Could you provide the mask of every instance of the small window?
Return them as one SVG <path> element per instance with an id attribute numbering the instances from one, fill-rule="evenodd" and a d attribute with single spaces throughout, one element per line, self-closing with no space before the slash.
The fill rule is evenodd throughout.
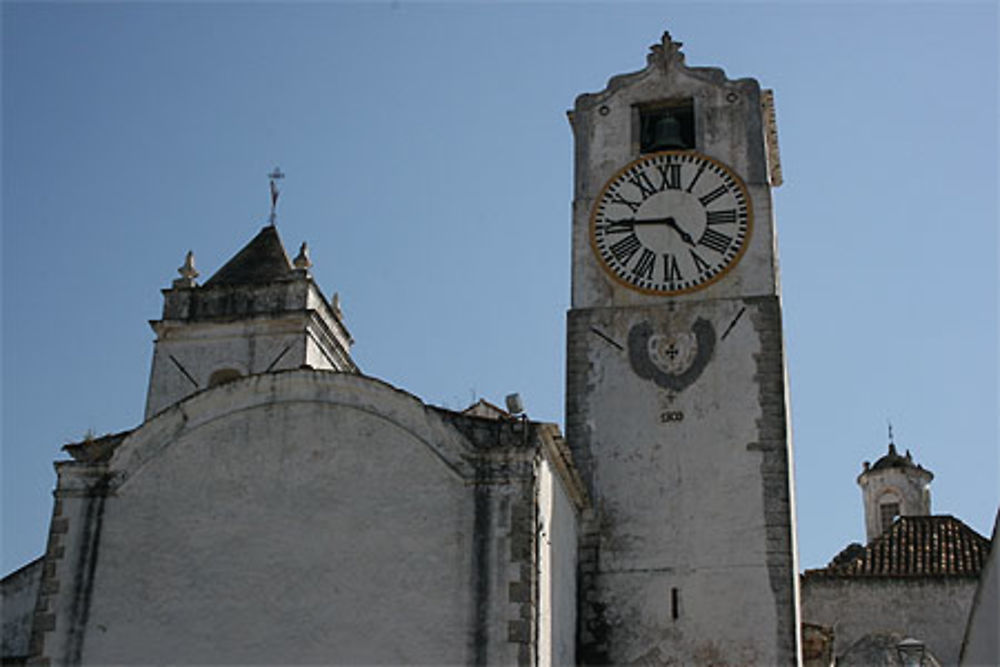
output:
<path id="1" fill-rule="evenodd" d="M 243 375 L 238 370 L 230 368 L 224 368 L 214 371 L 211 375 L 209 381 L 208 386 L 211 387 L 238 379 Z"/>
<path id="2" fill-rule="evenodd" d="M 690 99 L 673 103 L 663 104 L 639 109 L 640 141 L 640 153 L 646 153 L 667 150 L 686 150 L 695 148 L 695 136 L 693 103 Z"/>
<path id="3" fill-rule="evenodd" d="M 884 532 L 891 526 L 893 522 L 900 514 L 900 507 L 898 502 L 887 502 L 880 505 L 881 522 L 882 532 Z"/>

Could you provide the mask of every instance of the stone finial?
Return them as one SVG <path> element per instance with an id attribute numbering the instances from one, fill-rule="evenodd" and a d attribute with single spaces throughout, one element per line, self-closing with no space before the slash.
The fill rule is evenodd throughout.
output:
<path id="1" fill-rule="evenodd" d="M 683 44 L 682 42 L 673 41 L 669 33 L 666 30 L 662 35 L 660 44 L 655 44 L 650 47 L 650 54 L 646 57 L 649 64 L 656 64 L 665 69 L 666 69 L 674 62 L 684 65 L 684 55 L 680 50 Z"/>
<path id="2" fill-rule="evenodd" d="M 309 255 L 308 247 L 306 242 L 302 242 L 298 255 L 294 258 L 293 263 L 295 268 L 301 271 L 307 271 L 312 265 Z"/>
<path id="3" fill-rule="evenodd" d="M 339 293 L 335 292 L 332 297 L 331 302 L 331 306 L 335 314 L 338 318 L 342 318 L 343 312 L 342 314 L 341 303 Z"/>
<path id="4" fill-rule="evenodd" d="M 177 270 L 181 277 L 173 281 L 173 288 L 186 288 L 195 287 L 197 284 L 195 279 L 200 275 L 195 267 L 193 251 L 189 250 L 186 255 L 184 264 L 180 267 Z"/>

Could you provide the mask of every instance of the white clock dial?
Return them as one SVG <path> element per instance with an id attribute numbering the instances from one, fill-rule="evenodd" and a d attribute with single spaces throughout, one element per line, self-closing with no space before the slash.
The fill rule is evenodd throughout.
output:
<path id="1" fill-rule="evenodd" d="M 608 181 L 598 196 L 591 216 L 590 235 L 592 245 L 601 265 L 617 282 L 640 292 L 664 295 L 676 295 L 703 288 L 721 279 L 742 257 L 751 234 L 753 219 L 752 206 L 745 186 L 738 176 L 718 160 L 690 151 L 667 151 L 644 155 L 627 165 Z"/>

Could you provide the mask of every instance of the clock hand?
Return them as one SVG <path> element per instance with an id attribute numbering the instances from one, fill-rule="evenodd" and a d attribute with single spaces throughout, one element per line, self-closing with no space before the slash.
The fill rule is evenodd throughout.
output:
<path id="1" fill-rule="evenodd" d="M 607 227 L 609 232 L 628 231 L 633 231 L 635 226 L 652 225 L 666 224 L 669 227 L 674 219 L 667 217 L 663 218 L 649 218 L 645 219 L 627 218 L 616 220 L 609 220 Z"/>
<path id="2" fill-rule="evenodd" d="M 671 217 L 665 218 L 665 221 L 667 226 L 675 230 L 679 235 L 683 241 L 689 245 L 694 246 L 695 244 L 694 240 L 687 232 L 680 228 L 676 221 Z"/>
<path id="3" fill-rule="evenodd" d="M 669 217 L 643 219 L 627 218 L 607 222 L 607 233 L 621 233 L 634 231 L 634 227 L 642 225 L 657 225 L 662 224 L 674 230 L 686 244 L 693 246 L 697 244 L 689 234 L 679 226 L 674 218 Z"/>
<path id="4" fill-rule="evenodd" d="M 624 218 L 626 219 L 614 220 L 608 220 L 605 230 L 606 233 L 622 233 L 634 231 L 634 228 L 637 221 L 633 218 Z"/>

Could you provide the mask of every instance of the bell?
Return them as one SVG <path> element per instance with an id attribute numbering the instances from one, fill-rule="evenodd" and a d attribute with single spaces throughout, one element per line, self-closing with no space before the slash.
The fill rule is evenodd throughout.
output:
<path id="1" fill-rule="evenodd" d="M 677 149 L 682 149 L 687 147 L 681 132 L 681 123 L 672 115 L 666 114 L 657 118 L 650 133 L 650 139 L 646 150 L 651 151 L 655 151 Z"/>

